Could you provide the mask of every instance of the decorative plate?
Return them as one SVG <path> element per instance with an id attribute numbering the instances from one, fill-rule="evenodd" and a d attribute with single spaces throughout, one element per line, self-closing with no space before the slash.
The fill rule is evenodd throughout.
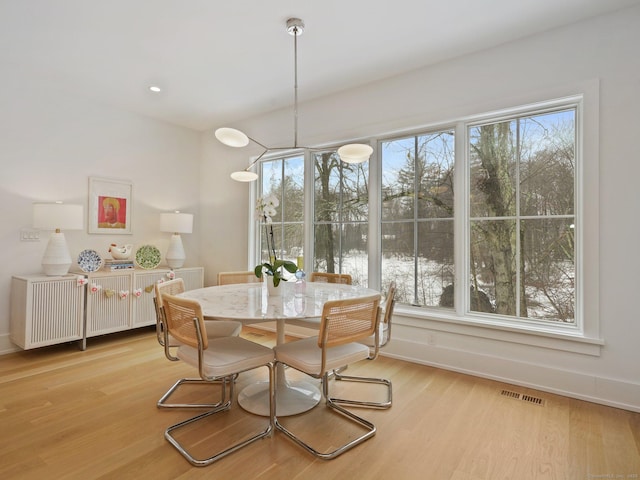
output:
<path id="1" fill-rule="evenodd" d="M 154 269 L 160 264 L 161 260 L 161 254 L 159 250 L 155 246 L 151 245 L 143 245 L 137 249 L 135 256 L 136 264 L 142 268 L 147 269 Z"/>
<path id="2" fill-rule="evenodd" d="M 100 255 L 94 250 L 87 249 L 80 252 L 78 257 L 77 262 L 82 271 L 89 273 L 94 272 L 100 269 L 103 265 L 104 261 Z"/>

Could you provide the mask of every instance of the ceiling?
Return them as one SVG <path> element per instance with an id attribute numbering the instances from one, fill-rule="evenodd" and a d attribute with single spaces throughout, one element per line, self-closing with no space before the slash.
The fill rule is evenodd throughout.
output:
<path id="1" fill-rule="evenodd" d="M 302 18 L 307 28 L 298 41 L 298 89 L 299 103 L 486 48 L 639 3 L 635 0 L 401 0 L 387 1 L 349 0 L 0 0 L 0 63 L 2 70 L 44 82 L 51 88 L 197 130 L 205 130 L 293 104 L 293 37 L 286 33 L 285 22 L 290 17 Z M 155 95 L 147 89 L 152 83 L 163 88 Z"/>

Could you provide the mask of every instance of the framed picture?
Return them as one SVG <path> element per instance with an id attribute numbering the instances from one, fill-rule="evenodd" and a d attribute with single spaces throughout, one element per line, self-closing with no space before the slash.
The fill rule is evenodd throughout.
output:
<path id="1" fill-rule="evenodd" d="M 89 177 L 89 209 L 88 234 L 132 234 L 131 223 L 132 184 L 130 181 L 106 178 Z"/>

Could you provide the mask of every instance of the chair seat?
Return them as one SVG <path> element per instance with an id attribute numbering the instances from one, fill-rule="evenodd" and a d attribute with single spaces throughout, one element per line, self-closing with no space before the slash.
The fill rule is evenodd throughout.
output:
<path id="1" fill-rule="evenodd" d="M 293 341 L 274 347 L 275 356 L 277 360 L 303 372 L 316 375 L 322 374 L 322 350 L 318 346 L 318 337 L 310 337 L 305 339 Z M 358 343 L 350 343 L 348 344 L 331 347 L 326 350 L 326 361 L 325 370 L 331 370 L 339 368 L 346 364 L 354 363 L 369 358 L 369 348 L 365 345 Z"/>
<path id="2" fill-rule="evenodd" d="M 208 348 L 203 353 L 203 373 L 210 378 L 226 377 L 234 373 L 243 371 L 267 364 L 273 360 L 273 349 L 239 337 L 221 337 L 210 339 Z M 198 367 L 198 348 L 182 345 L 178 348 L 177 357 L 194 366 Z"/>

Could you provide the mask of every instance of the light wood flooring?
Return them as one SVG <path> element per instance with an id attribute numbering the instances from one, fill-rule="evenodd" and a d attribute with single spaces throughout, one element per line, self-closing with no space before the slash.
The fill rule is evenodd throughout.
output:
<path id="1" fill-rule="evenodd" d="M 446 480 L 545 479 L 580 480 L 603 478 L 640 479 L 640 414 L 599 405 L 442 370 L 381 357 L 374 362 L 362 362 L 349 368 L 350 373 L 388 377 L 393 380 L 394 404 L 390 410 L 357 410 L 379 427 L 375 437 L 332 461 L 317 460 L 277 432 L 205 468 L 192 467 L 163 437 L 165 427 L 196 414 L 192 411 L 171 411 L 156 409 L 156 402 L 177 378 L 194 375 L 192 368 L 181 362 L 167 362 L 151 328 L 89 340 L 87 351 L 80 351 L 75 343 L 0 356 L 0 479 L 196 479 L 200 478 L 237 479 L 394 479 Z M 215 417 L 184 437 L 199 449 L 205 449 L 241 425 L 258 426 L 265 419 L 248 414 L 235 404 L 231 412 Z M 308 414 L 282 419 L 291 427 L 306 428 L 308 438 L 324 443 L 350 435 L 341 417 L 327 412 L 322 403 Z M 335 381 L 336 392 L 353 397 L 363 394 L 361 386 Z M 211 394 L 218 386 L 194 387 L 180 394 L 191 400 Z M 245 328 L 243 336 L 266 345 L 274 340 L 270 334 Z M 266 374 L 264 370 L 240 375 L 236 390 Z"/>

